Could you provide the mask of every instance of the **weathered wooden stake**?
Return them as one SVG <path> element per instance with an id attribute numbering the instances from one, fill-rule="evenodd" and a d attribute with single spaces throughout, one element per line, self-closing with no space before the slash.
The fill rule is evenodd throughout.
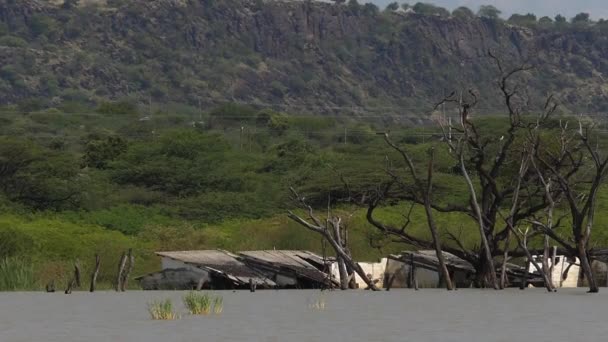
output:
<path id="1" fill-rule="evenodd" d="M 256 284 L 251 277 L 249 280 L 250 289 L 250 293 L 251 291 L 252 293 L 256 291 Z"/>
<path id="2" fill-rule="evenodd" d="M 410 254 L 410 271 L 408 275 L 408 288 L 413 288 L 416 290 L 418 290 L 417 274 L 417 270 L 414 262 L 414 258 L 413 254 Z"/>
<path id="3" fill-rule="evenodd" d="M 46 286 L 46 292 L 49 293 L 54 293 L 56 289 L 55 286 L 55 281 L 53 278 Z"/>
<path id="4" fill-rule="evenodd" d="M 116 291 L 120 291 L 122 287 L 122 277 L 126 263 L 127 259 L 127 255 L 125 251 L 123 253 L 120 260 L 116 279 L 115 288 Z"/>
<path id="5" fill-rule="evenodd" d="M 134 267 L 134 256 L 132 252 L 132 251 L 131 247 L 128 251 L 128 257 L 126 258 L 128 262 L 127 265 L 128 265 L 123 271 L 122 277 L 121 286 L 120 288 L 121 292 L 125 292 L 128 282 L 128 278 Z"/>
<path id="6" fill-rule="evenodd" d="M 81 284 L 81 273 L 80 268 L 79 261 L 77 260 L 74 265 L 74 272 L 73 276 L 68 283 L 68 285 L 65 291 L 65 294 L 71 294 L 74 287 L 78 288 Z"/>
<path id="7" fill-rule="evenodd" d="M 99 254 L 96 254 L 95 257 L 96 261 L 95 266 L 95 268 L 91 276 L 90 288 L 90 292 L 94 292 L 96 288 L 96 283 L 100 268 L 100 262 L 101 260 Z"/>
<path id="8" fill-rule="evenodd" d="M 75 279 L 73 278 L 71 278 L 65 291 L 63 292 L 66 294 L 71 294 L 74 286 L 75 284 Z"/>
<path id="9" fill-rule="evenodd" d="M 531 261 L 528 257 L 525 264 L 524 276 L 523 274 L 522 280 L 520 286 L 520 290 L 524 290 L 528 285 L 529 270 L 531 262 Z"/>

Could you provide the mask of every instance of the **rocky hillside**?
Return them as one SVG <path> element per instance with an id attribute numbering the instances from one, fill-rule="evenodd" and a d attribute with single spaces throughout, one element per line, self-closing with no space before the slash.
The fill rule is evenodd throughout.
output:
<path id="1" fill-rule="evenodd" d="M 486 54 L 490 48 L 512 66 L 526 60 L 536 66 L 527 76 L 531 98 L 554 92 L 568 110 L 596 112 L 608 109 L 608 88 L 603 78 L 608 72 L 608 27 L 592 26 L 528 28 L 513 26 L 499 20 L 478 18 L 466 19 L 381 11 L 370 5 L 355 6 L 305 1 L 222 0 L 108 0 L 108 4 L 68 2 L 62 5 L 36 0 L 0 0 L 0 103 L 56 106 L 68 102 L 95 102 L 105 99 L 129 98 L 141 102 L 167 103 L 172 102 L 209 106 L 228 101 L 260 104 L 297 112 L 380 115 L 421 113 L 444 92 L 450 92 L 462 85 L 480 90 L 485 96 L 481 107 L 491 112 L 499 105 L 491 90 L 498 71 Z"/>

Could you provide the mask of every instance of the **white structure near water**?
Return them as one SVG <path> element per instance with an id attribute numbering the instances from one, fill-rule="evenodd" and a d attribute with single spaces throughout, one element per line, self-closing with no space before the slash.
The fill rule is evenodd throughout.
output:
<path id="1" fill-rule="evenodd" d="M 385 273 L 387 265 L 388 259 L 383 257 L 379 262 L 357 262 L 367 276 L 369 277 L 371 281 L 375 283 L 378 288 L 384 288 L 384 283 Z M 334 279 L 340 279 L 338 263 L 333 261 L 330 266 L 331 274 Z M 367 286 L 361 277 L 355 272 L 355 281 L 358 285 L 358 289 L 365 289 Z"/>
<path id="2" fill-rule="evenodd" d="M 573 288 L 578 287 L 579 281 L 580 264 L 578 258 L 571 258 L 561 255 L 555 257 L 555 265 L 553 265 L 553 271 L 551 275 L 552 285 L 557 288 Z M 537 255 L 532 258 L 542 267 L 543 255 Z M 529 271 L 530 273 L 537 271 L 533 264 L 530 264 Z M 548 264 L 551 269 L 552 266 L 552 259 L 548 258 Z"/>

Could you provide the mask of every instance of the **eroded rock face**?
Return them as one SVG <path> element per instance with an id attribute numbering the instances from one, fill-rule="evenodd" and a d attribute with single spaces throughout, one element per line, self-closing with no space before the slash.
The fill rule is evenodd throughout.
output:
<path id="1" fill-rule="evenodd" d="M 146 98 L 152 96 L 158 101 L 199 102 L 209 105 L 230 101 L 278 104 L 279 109 L 320 113 L 348 111 L 349 107 L 383 108 L 382 113 L 397 114 L 422 112 L 444 92 L 461 86 L 477 89 L 485 96 L 482 105 L 489 110 L 500 105 L 493 88 L 498 70 L 487 56 L 488 49 L 502 57 L 509 66 L 527 61 L 538 67 L 527 75 L 532 99 L 554 93 L 571 108 L 595 111 L 608 107 L 603 78 L 608 70 L 608 35 L 596 29 L 581 28 L 533 30 L 486 19 L 468 20 L 398 13 L 374 15 L 345 5 L 305 1 L 213 0 L 138 0 L 119 2 L 111 7 L 82 6 L 67 10 L 34 0 L 0 0 L 0 20 L 7 29 L 0 47 L 0 102 L 15 102 L 27 97 L 66 98 L 75 94 L 88 99 L 119 98 L 128 95 Z"/>

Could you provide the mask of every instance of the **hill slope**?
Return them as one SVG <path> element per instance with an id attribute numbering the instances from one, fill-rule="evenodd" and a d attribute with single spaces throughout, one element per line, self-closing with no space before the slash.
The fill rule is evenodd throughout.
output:
<path id="1" fill-rule="evenodd" d="M 608 31 L 606 25 L 526 28 L 513 26 L 499 20 L 475 18 L 464 19 L 378 11 L 372 6 L 351 6 L 307 1 L 199 0 L 109 1 L 109 5 L 59 6 L 37 0 L 0 0 L 0 103 L 17 103 L 25 99 L 38 98 L 37 105 L 54 106 L 63 101 L 92 101 L 129 97 L 145 103 L 149 101 L 213 105 L 227 101 L 266 104 L 293 111 L 323 113 L 358 113 L 352 106 L 389 114 L 414 113 L 461 84 L 478 89 L 489 89 L 496 76 L 496 69 L 487 56 L 489 48 L 513 65 L 528 60 L 538 67 L 529 73 L 531 95 L 557 94 L 567 109 L 596 112 L 607 108 L 608 102 L 603 77 L 608 71 Z M 497 108 L 490 94 L 482 105 L 488 110 Z"/>

